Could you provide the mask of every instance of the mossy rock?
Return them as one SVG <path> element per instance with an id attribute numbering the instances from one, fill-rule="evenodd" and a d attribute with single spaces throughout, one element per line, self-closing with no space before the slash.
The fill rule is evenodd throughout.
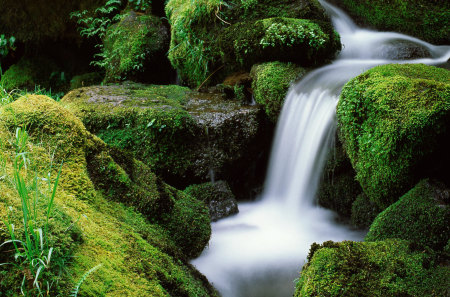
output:
<path id="1" fill-rule="evenodd" d="M 355 200 L 351 206 L 351 224 L 359 228 L 365 228 L 365 229 L 369 228 L 377 216 L 382 210 L 378 205 L 373 202 L 363 193 L 362 193 L 357 196 Z"/>
<path id="2" fill-rule="evenodd" d="M 445 181 L 449 181 L 448 167 L 450 163 L 450 156 L 448 152 L 448 144 L 450 121 L 450 70 L 420 64 L 390 64 L 376 67 L 352 79 L 344 86 L 337 108 L 340 138 L 357 174 L 357 178 L 368 197 L 382 209 L 387 207 L 410 189 L 421 179 L 428 176 L 438 176 Z"/>
<path id="3" fill-rule="evenodd" d="M 214 182 L 210 182 L 201 184 L 191 185 L 187 187 L 184 191 L 186 194 L 196 198 L 197 200 L 202 201 L 209 207 L 209 213 L 212 221 L 216 221 L 231 215 L 238 213 L 238 207 L 236 199 L 229 186 L 225 181 L 218 181 Z"/>
<path id="4" fill-rule="evenodd" d="M 322 206 L 334 210 L 340 215 L 347 219 L 351 217 L 352 211 L 352 205 L 362 191 L 362 190 L 359 184 L 355 179 L 356 174 L 339 140 L 336 140 L 335 146 L 332 149 L 328 155 L 328 159 L 325 165 L 323 176 L 317 192 L 318 203 Z"/>
<path id="5" fill-rule="evenodd" d="M 270 133 L 267 132 L 261 111 L 258 106 L 243 106 L 238 102 L 225 99 L 223 93 L 206 93 L 192 92 L 188 88 L 171 85 L 160 86 L 125 83 L 121 85 L 97 86 L 75 90 L 66 95 L 61 102 L 78 116 L 86 126 L 88 130 L 97 135 L 107 143 L 115 147 L 132 152 L 136 158 L 147 164 L 166 181 L 179 188 L 183 188 L 190 184 L 202 182 L 210 180 L 212 170 L 216 178 L 238 183 L 247 180 L 254 163 L 261 159 L 261 153 L 268 150 Z M 242 171 L 242 166 L 249 169 Z"/>
<path id="6" fill-rule="evenodd" d="M 0 108 L 0 138 L 2 145 L 2 160 L 0 186 L 2 190 L 0 204 L 0 217 L 5 220 L 7 211 L 12 212 L 17 238 L 22 238 L 20 201 L 13 183 L 12 161 L 15 155 L 14 134 L 16 127 L 26 127 L 30 136 L 25 148 L 31 161 L 29 172 L 24 175 L 27 182 L 31 182 L 36 175 L 48 178 L 49 163 L 51 176 L 54 181 L 59 164 L 63 163 L 55 201 L 55 210 L 50 220 L 49 232 L 55 249 L 52 258 L 52 268 L 44 274 L 54 280 L 58 272 L 58 262 L 64 270 L 63 278 L 52 286 L 50 295 L 67 296 L 82 276 L 90 269 L 100 263 L 101 267 L 84 281 L 78 295 L 90 296 L 218 296 L 204 277 L 188 263 L 187 259 L 200 253 L 210 236 L 209 216 L 206 206 L 164 183 L 154 175 L 146 165 L 133 159 L 130 155 L 109 147 L 101 140 L 87 131 L 81 121 L 73 114 L 51 99 L 44 96 L 28 95 Z M 0 290 L 10 296 L 19 296 L 24 268 L 7 265 L 0 267 Z M 0 247 L 2 260 L 14 261 L 11 246 Z M 1 243 L 9 238 L 2 230 L 0 234 Z M 46 210 L 46 203 L 37 206 L 39 212 Z M 45 194 L 47 187 L 43 182 L 40 192 Z"/>
<path id="7" fill-rule="evenodd" d="M 219 37 L 219 47 L 223 54 L 223 58 L 226 63 L 236 63 L 241 66 L 248 67 L 256 63 L 267 61 L 274 61 L 295 62 L 301 65 L 306 66 L 321 64 L 335 56 L 335 53 L 341 49 L 340 39 L 329 23 L 311 20 L 291 18 L 280 18 L 278 17 L 237 23 L 223 30 Z"/>
<path id="8" fill-rule="evenodd" d="M 103 77 L 100 73 L 96 72 L 91 72 L 82 74 L 74 76 L 73 76 L 70 82 L 70 88 L 71 90 L 83 87 L 91 86 L 92 85 L 96 85 L 102 82 L 103 78 Z"/>
<path id="9" fill-rule="evenodd" d="M 18 89 L 23 90 L 34 91 L 36 87 L 40 87 L 50 89 L 52 85 L 57 88 L 58 86 L 60 87 L 63 82 L 54 80 L 54 74 L 60 72 L 57 65 L 52 61 L 44 57 L 23 57 L 23 58 L 6 70 L 1 77 L 0 84 L 5 89 L 9 91 Z"/>
<path id="10" fill-rule="evenodd" d="M 300 277 L 296 285 L 295 297 L 308 296 L 446 296 L 448 292 L 448 284 L 450 280 L 449 266 L 440 266 L 433 254 L 414 249 L 414 245 L 402 240 L 387 240 L 376 242 L 357 242 L 345 241 L 340 243 L 326 242 L 322 245 L 313 244 L 308 258 L 309 262 L 303 267 Z"/>
<path id="11" fill-rule="evenodd" d="M 396 238 L 408 240 L 420 246 L 426 246 L 438 251 L 443 251 L 449 239 L 450 233 L 450 227 L 448 223 L 450 220 L 449 204 L 450 200 L 450 190 L 444 186 L 438 184 L 434 184 L 428 180 L 423 180 L 417 184 L 414 188 L 377 216 L 370 229 L 365 239 L 367 241 L 378 241 L 390 238 Z"/>
<path id="12" fill-rule="evenodd" d="M 416 37 L 434 44 L 450 44 L 449 35 L 450 5 L 449 1 L 422 0 L 393 0 L 389 1 L 377 0 L 333 0 L 344 8 L 359 23 L 363 25 L 372 27 L 382 31 L 394 31 L 404 33 Z"/>
<path id="13" fill-rule="evenodd" d="M 249 68 L 255 60 L 262 62 L 274 60 L 288 60 L 295 57 L 291 53 L 293 47 L 287 44 L 291 38 L 295 38 L 291 45 L 298 49 L 300 42 L 299 34 L 306 33 L 304 40 L 311 41 L 312 47 L 321 42 L 323 31 L 332 32 L 331 24 L 325 14 L 324 10 L 316 0 L 299 0 L 293 1 L 281 0 L 271 1 L 265 0 L 237 1 L 230 5 L 224 5 L 222 1 L 216 0 L 186 1 L 178 0 L 169 0 L 166 6 L 166 11 L 171 27 L 171 43 L 168 57 L 174 68 L 176 68 L 183 83 L 192 86 L 198 86 L 207 80 L 207 84 L 213 84 L 230 73 L 239 70 L 244 66 Z M 272 23 L 269 19 L 279 17 L 285 18 L 271 27 Z M 309 38 L 309 32 L 318 33 L 321 38 Z M 265 46 L 258 44 L 265 36 L 269 45 Z M 334 31 L 325 39 L 330 40 L 336 38 Z M 275 46 L 281 42 L 284 50 L 278 50 Z M 276 30 L 286 28 L 278 36 Z M 245 53 L 245 49 L 251 49 L 252 53 Z M 289 39 L 287 43 L 282 42 L 282 38 Z M 295 34 L 292 30 L 298 30 L 302 32 Z M 287 22 L 293 26 L 283 26 Z M 322 57 L 317 56 L 317 59 L 322 61 Z M 317 54 L 324 53 L 320 49 Z M 300 29 L 300 24 L 306 25 Z M 300 55 L 295 55 L 297 61 Z M 267 28 L 268 34 L 263 33 Z M 315 51 L 304 50 L 308 53 Z M 264 58 L 264 54 L 270 55 Z M 306 20 L 315 20 L 310 22 Z"/>
<path id="14" fill-rule="evenodd" d="M 251 75 L 253 79 L 252 84 L 253 94 L 255 101 L 263 106 L 267 115 L 272 122 L 276 123 L 289 88 L 293 82 L 301 78 L 306 72 L 306 70 L 292 63 L 272 62 L 260 64 L 252 66 Z"/>
<path id="15" fill-rule="evenodd" d="M 121 20 L 108 28 L 104 41 L 104 56 L 106 57 L 104 61 L 106 73 L 105 81 L 109 82 L 127 79 L 144 82 L 162 83 L 170 80 L 170 64 L 166 57 L 166 53 L 169 48 L 169 32 L 158 17 L 150 15 L 142 15 L 130 10 L 129 12 L 123 15 Z"/>

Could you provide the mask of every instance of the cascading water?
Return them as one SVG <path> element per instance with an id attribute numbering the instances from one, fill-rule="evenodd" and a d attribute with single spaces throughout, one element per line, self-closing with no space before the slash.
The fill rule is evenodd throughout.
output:
<path id="1" fill-rule="evenodd" d="M 334 213 L 319 207 L 314 202 L 315 196 L 321 173 L 335 133 L 335 109 L 342 86 L 351 78 L 376 65 L 390 63 L 412 63 L 443 64 L 450 58 L 450 46 L 434 46 L 415 38 L 396 33 L 387 33 L 364 30 L 356 26 L 348 16 L 338 9 L 324 1 L 320 1 L 331 16 L 336 30 L 340 33 L 344 47 L 338 58 L 332 64 L 313 71 L 289 91 L 278 124 L 264 192 L 258 202 L 240 204 L 240 214 L 212 224 L 213 233 L 210 243 L 201 256 L 192 262 L 209 280 L 224 297 L 273 297 L 292 296 L 294 289 L 294 281 L 305 261 L 310 245 L 314 242 L 352 240 L 361 240 L 363 234 L 336 223 Z M 405 46 L 419 50 L 430 57 L 413 60 L 398 60 L 399 53 Z"/>

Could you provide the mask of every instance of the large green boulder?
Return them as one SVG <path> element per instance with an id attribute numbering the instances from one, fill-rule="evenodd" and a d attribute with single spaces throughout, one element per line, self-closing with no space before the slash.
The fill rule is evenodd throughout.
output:
<path id="1" fill-rule="evenodd" d="M 450 70 L 419 64 L 390 64 L 376 67 L 352 79 L 344 86 L 337 109 L 340 138 L 356 172 L 356 177 L 368 197 L 383 209 L 395 201 L 424 177 L 433 176 L 449 181 L 448 168 L 450 161 L 448 144 L 450 121 Z"/>
<path id="2" fill-rule="evenodd" d="M 438 184 L 434 184 L 428 180 L 423 180 L 395 203 L 390 206 L 377 216 L 370 229 L 365 239 L 367 241 L 375 241 L 384 240 L 388 238 L 396 238 L 408 240 L 420 246 L 427 246 L 438 251 L 442 251 L 450 239 L 450 211 L 448 205 L 450 201 L 450 190 L 444 186 Z"/>
<path id="3" fill-rule="evenodd" d="M 332 0 L 342 7 L 359 23 L 365 26 L 373 27 L 382 31 L 396 31 L 416 37 L 434 44 L 450 44 L 449 36 L 450 4 L 448 1 L 425 0 L 392 0 L 388 1 L 380 0 Z"/>
<path id="4" fill-rule="evenodd" d="M 103 52 L 104 58 L 103 63 L 106 71 L 105 81 L 109 82 L 127 79 L 146 82 L 164 82 L 170 80 L 170 65 L 166 57 L 166 54 L 169 47 L 169 32 L 158 17 L 150 15 L 142 15 L 130 10 L 128 13 L 124 14 L 119 22 L 109 27 L 104 38 L 104 48 Z"/>
<path id="5" fill-rule="evenodd" d="M 82 122 L 74 115 L 53 100 L 45 96 L 27 95 L 14 102 L 0 108 L 0 189 L 0 243 L 12 238 L 3 224 L 14 224 L 15 238 L 22 240 L 24 213 L 15 184 L 19 173 L 30 188 L 28 198 L 35 209 L 32 224 L 39 225 L 44 222 L 48 207 L 47 194 L 50 190 L 46 181 L 54 182 L 61 162 L 61 172 L 48 228 L 43 228 L 53 250 L 50 266 L 41 271 L 39 278 L 42 285 L 51 284 L 49 295 L 69 296 L 82 276 L 86 278 L 81 287 L 79 296 L 216 296 L 215 292 L 202 275 L 187 262 L 189 258 L 197 256 L 208 242 L 210 234 L 210 222 L 206 205 L 167 185 L 151 171 L 149 167 L 134 159 L 130 155 L 109 147 L 97 137 L 87 131 Z M 0 265 L 0 291 L 7 296 L 20 296 L 21 288 L 32 290 L 32 282 L 22 283 L 24 276 L 29 277 L 29 264 Z M 10 243 L 0 247 L 0 263 L 15 263 L 14 248 Z M 25 153 L 27 167 L 19 171 L 14 170 L 13 163 L 18 153 Z M 18 127 L 28 130 L 28 139 L 19 136 Z M 103 265 L 87 278 L 85 273 L 99 264 Z"/>
<path id="6" fill-rule="evenodd" d="M 258 106 L 243 105 L 239 102 L 226 99 L 223 93 L 200 93 L 175 85 L 145 85 L 126 82 L 120 85 L 96 86 L 74 90 L 66 95 L 61 102 L 82 120 L 89 131 L 95 134 L 112 146 L 132 152 L 136 158 L 147 164 L 168 183 L 180 188 L 196 183 L 209 181 L 213 178 L 227 180 L 233 188 L 246 187 L 246 183 L 255 171 L 261 175 L 262 171 L 255 168 L 270 146 L 270 135 L 267 131 L 262 112 Z"/>
<path id="7" fill-rule="evenodd" d="M 288 1 L 284 0 L 270 1 L 266 0 L 236 1 L 231 5 L 218 0 L 185 1 L 179 0 L 169 0 L 166 6 L 166 11 L 172 31 L 169 59 L 184 83 L 193 86 L 200 86 L 206 79 L 208 84 L 218 80 L 231 71 L 235 71 L 244 68 L 250 68 L 253 63 L 278 60 L 289 61 L 300 61 L 307 64 L 323 63 L 325 59 L 330 58 L 340 47 L 339 41 L 323 9 L 316 0 L 304 0 Z"/>
<path id="8" fill-rule="evenodd" d="M 311 248 L 307 263 L 303 268 L 299 279 L 296 285 L 295 297 L 312 296 L 427 296 L 446 296 L 448 292 L 448 284 L 450 280 L 450 274 L 449 267 L 439 265 L 432 253 L 425 252 L 421 249 L 415 249 L 414 244 L 401 240 L 388 240 L 376 242 L 357 242 L 347 241 L 336 243 L 330 241 L 320 245 L 314 243 Z"/>

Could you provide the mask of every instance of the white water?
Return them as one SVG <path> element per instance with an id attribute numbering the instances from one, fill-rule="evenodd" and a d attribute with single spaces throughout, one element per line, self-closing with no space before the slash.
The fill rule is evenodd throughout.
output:
<path id="1" fill-rule="evenodd" d="M 336 29 L 340 34 L 344 47 L 338 58 L 332 64 L 313 71 L 289 90 L 278 124 L 264 193 L 258 202 L 240 204 L 240 214 L 212 224 L 213 233 L 210 243 L 201 256 L 192 262 L 225 297 L 275 297 L 292 296 L 294 289 L 294 281 L 305 261 L 310 245 L 314 242 L 352 240 L 362 240 L 363 234 L 336 223 L 334 213 L 319 207 L 315 204 L 315 195 L 323 166 L 335 133 L 335 109 L 342 86 L 351 78 L 376 65 L 390 63 L 423 63 L 435 65 L 445 63 L 450 57 L 450 46 L 435 46 L 402 34 L 370 31 L 359 28 L 344 13 L 323 1 L 320 1 L 332 17 Z M 405 61 L 393 60 L 388 56 L 395 52 L 399 40 L 417 45 L 430 54 L 430 58 Z"/>

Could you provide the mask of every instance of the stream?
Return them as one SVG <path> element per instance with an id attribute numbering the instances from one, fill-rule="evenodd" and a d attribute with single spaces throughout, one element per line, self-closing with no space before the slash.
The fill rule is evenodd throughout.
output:
<path id="1" fill-rule="evenodd" d="M 287 96 L 278 122 L 264 191 L 258 201 L 239 204 L 240 214 L 212 223 L 212 235 L 209 245 L 198 258 L 191 262 L 217 289 L 223 297 L 277 297 L 292 296 L 295 289 L 295 280 L 305 262 L 310 245 L 314 242 L 352 240 L 359 241 L 363 239 L 365 232 L 352 230 L 349 226 L 339 224 L 336 219 L 336 214 L 317 205 L 315 197 L 326 159 L 333 144 L 336 126 L 335 111 L 341 89 L 345 83 L 353 77 L 377 65 L 391 63 L 423 63 L 431 65 L 445 64 L 450 57 L 450 46 L 435 46 L 415 38 L 398 33 L 370 31 L 360 28 L 342 11 L 324 1 L 319 0 L 331 17 L 336 30 L 341 36 L 343 49 L 335 61 L 331 64 L 311 72 L 291 88 Z M 412 52 L 419 57 L 413 60 L 405 60 Z"/>

